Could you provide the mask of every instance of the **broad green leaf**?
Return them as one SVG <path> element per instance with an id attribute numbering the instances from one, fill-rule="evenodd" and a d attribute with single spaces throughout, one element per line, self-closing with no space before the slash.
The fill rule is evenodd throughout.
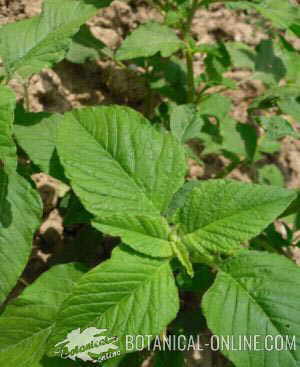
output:
<path id="1" fill-rule="evenodd" d="M 138 216 L 114 215 L 116 216 L 105 217 L 101 217 L 98 224 L 97 219 L 93 221 L 94 227 L 104 232 L 114 236 L 121 236 L 123 241 L 131 246 L 135 250 L 154 257 L 171 257 L 173 253 L 169 237 L 170 229 L 167 222 L 164 217 L 160 216 L 155 217 L 147 216 Z"/>
<path id="2" fill-rule="evenodd" d="M 251 70 L 254 70 L 255 64 L 255 53 L 254 49 L 245 44 L 241 42 L 227 42 L 226 41 L 225 46 L 230 56 L 231 62 L 233 67 L 238 68 L 247 68 Z"/>
<path id="3" fill-rule="evenodd" d="M 124 241 L 135 248 L 141 240 L 140 251 L 149 247 L 152 238 L 153 244 L 151 252 L 152 257 L 170 253 L 169 245 L 167 246 L 165 229 L 158 229 L 158 223 L 166 227 L 159 215 L 165 211 L 173 195 L 182 184 L 185 171 L 185 163 L 184 150 L 168 132 L 157 132 L 142 115 L 128 108 L 114 106 L 77 110 L 66 114 L 59 125 L 57 145 L 59 156 L 65 168 L 66 173 L 77 196 L 88 211 L 96 217 L 94 221 L 97 228 L 101 227 L 114 235 L 124 236 Z M 158 248 L 161 243 L 166 243 L 166 249 Z M 133 225 L 132 230 L 128 225 L 129 221 Z"/>
<path id="4" fill-rule="evenodd" d="M 214 334 L 221 336 L 233 336 L 233 341 L 237 347 L 240 338 L 244 336 L 250 340 L 251 335 L 253 340 L 255 335 L 259 335 L 256 347 L 262 350 L 255 350 L 252 340 L 252 350 L 235 350 L 239 348 L 224 348 L 222 351 L 229 359 L 233 361 L 236 367 L 255 367 L 259 366 L 286 367 L 295 367 L 299 365 L 300 355 L 299 349 L 300 327 L 300 318 L 299 313 L 300 299 L 298 290 L 300 286 L 300 270 L 293 262 L 282 256 L 261 252 L 244 252 L 243 254 L 222 264 L 214 284 L 205 295 L 202 306 L 208 322 L 208 326 Z M 280 350 L 280 336 L 283 336 L 283 350 Z M 277 350 L 273 347 L 277 336 L 278 345 Z M 286 336 L 290 338 L 286 344 Z"/>
<path id="5" fill-rule="evenodd" d="M 267 117 L 262 115 L 259 119 L 263 127 L 266 132 L 266 136 L 271 140 L 276 140 L 286 136 L 296 136 L 296 132 L 294 130 L 292 126 L 288 121 L 283 118 L 279 116 L 273 116 Z"/>
<path id="6" fill-rule="evenodd" d="M 17 108 L 14 127 L 14 132 L 18 143 L 27 154 L 34 164 L 38 166 L 42 172 L 46 173 L 58 179 L 66 180 L 65 179 L 63 168 L 59 160 L 56 149 L 56 133 L 58 124 L 61 117 L 58 115 L 52 115 L 48 113 L 29 113 L 20 108 Z"/>
<path id="7" fill-rule="evenodd" d="M 185 165 L 184 150 L 170 134 L 156 131 L 144 117 L 130 108 L 117 106 L 109 107 L 88 108 L 73 111 L 64 115 L 58 129 L 57 147 L 59 155 L 65 167 L 66 173 L 70 179 L 75 192 L 89 211 L 96 216 L 106 216 L 119 214 L 142 215 L 156 215 L 165 210 L 173 195 L 182 184 L 185 171 Z"/>
<path id="8" fill-rule="evenodd" d="M 257 79 L 257 77 L 267 83 L 273 84 L 277 84 L 280 80 L 284 78 L 287 72 L 286 68 L 281 58 L 276 54 L 276 50 L 274 48 L 273 42 L 270 40 L 263 40 L 257 47 L 257 54 L 255 60 L 255 73 L 253 77 Z"/>
<path id="9" fill-rule="evenodd" d="M 278 167 L 273 164 L 269 164 L 259 169 L 259 182 L 263 184 L 267 184 L 277 186 L 283 187 L 284 185 L 284 178 L 282 173 Z"/>
<path id="10" fill-rule="evenodd" d="M 223 139 L 222 144 L 222 149 L 226 150 L 237 155 L 245 157 L 247 155 L 245 142 L 250 142 L 250 136 L 246 138 L 249 140 L 243 140 L 241 134 L 240 129 L 242 124 L 238 124 L 234 119 L 229 116 L 223 120 L 221 127 L 221 131 Z"/>
<path id="11" fill-rule="evenodd" d="M 299 96 L 297 95 L 293 95 L 295 96 L 282 98 L 278 101 L 278 105 L 282 112 L 291 116 L 295 118 L 297 123 L 299 123 L 300 121 L 300 105 Z"/>
<path id="12" fill-rule="evenodd" d="M 105 46 L 102 42 L 94 37 L 87 25 L 82 25 L 78 33 L 72 38 L 72 42 L 66 56 L 66 59 L 71 62 L 81 64 L 85 62 L 99 59 L 101 52 Z"/>
<path id="13" fill-rule="evenodd" d="M 180 142 L 185 143 L 189 140 L 194 138 L 198 138 L 200 136 L 202 127 L 204 123 L 204 121 L 200 114 L 196 109 L 195 105 L 191 104 L 187 104 L 183 105 L 171 105 L 170 118 L 170 129 L 173 134 Z"/>
<path id="14" fill-rule="evenodd" d="M 240 249 L 241 244 L 258 234 L 282 212 L 295 197 L 294 191 L 274 187 L 250 184 L 226 180 L 209 180 L 194 188 L 184 205 L 179 214 L 179 219 L 181 223 L 182 241 L 193 251 L 197 252 L 209 261 L 214 261 L 214 255 L 219 254 L 231 254 Z"/>
<path id="15" fill-rule="evenodd" d="M 75 282 L 82 276 L 83 271 L 78 264 L 57 265 L 46 272 L 31 285 L 27 287 L 24 291 L 18 298 L 10 303 L 0 317 L 0 327 L 2 332 L 0 336 L 0 364 L 3 365 L 7 364 L 12 366 L 29 367 L 38 362 L 46 351 L 46 342 L 54 325 L 59 310 L 63 302 L 71 292 Z"/>
<path id="16" fill-rule="evenodd" d="M 12 133 L 14 117 L 14 112 L 16 101 L 15 95 L 10 89 L 6 87 L 1 85 L 0 88 L 0 161 L 4 162 L 4 167 L 10 169 L 15 169 L 17 164 L 16 151 L 16 147 L 12 137 Z"/>
<path id="17" fill-rule="evenodd" d="M 50 67 L 54 64 L 62 60 L 71 42 L 71 38 L 78 30 L 80 26 L 96 13 L 97 9 L 108 5 L 112 1 L 106 0 L 44 0 L 43 7 L 41 15 L 28 19 L 6 25 L 0 29 L 0 53 L 7 73 L 11 78 L 15 73 L 24 79 L 46 67 Z"/>
<path id="18" fill-rule="evenodd" d="M 275 45 L 275 51 L 277 55 L 281 58 L 286 68 L 286 72 L 285 79 L 287 83 L 292 84 L 299 87 L 300 81 L 300 55 L 298 51 L 294 48 L 292 44 L 287 41 L 282 35 L 278 40 Z"/>
<path id="19" fill-rule="evenodd" d="M 117 52 L 116 56 L 118 60 L 123 60 L 144 57 L 149 57 L 154 55 L 160 51 L 162 57 L 168 57 L 170 56 L 184 46 L 184 43 L 180 40 L 172 29 L 164 25 L 154 22 L 150 22 L 140 26 L 129 35 L 123 42 Z"/>
<path id="20" fill-rule="evenodd" d="M 92 269 L 81 278 L 71 295 L 63 304 L 57 319 L 56 325 L 48 344 L 50 350 L 57 343 L 65 339 L 68 333 L 77 328 L 84 329 L 91 326 L 101 329 L 107 329 L 108 336 L 115 336 L 119 338 L 119 345 L 121 353 L 126 353 L 125 335 L 159 335 L 162 331 L 176 316 L 179 306 L 178 294 L 171 269 L 168 261 L 152 259 L 129 252 L 126 248 L 121 247 L 114 249 L 112 258 Z"/>
<path id="21" fill-rule="evenodd" d="M 15 173 L 7 175 L 4 171 L 0 169 L 0 265 L 0 304 L 4 301 L 9 293 L 16 284 L 27 262 L 32 249 L 32 244 L 33 236 L 39 225 L 39 221 L 42 215 L 41 204 L 37 192 L 33 190 L 28 182 L 20 176 Z"/>
<path id="22" fill-rule="evenodd" d="M 184 183 L 184 185 L 175 193 L 169 206 L 167 210 L 167 216 L 171 216 L 177 212 L 178 210 L 184 206 L 185 201 L 192 190 L 201 183 L 197 180 L 192 180 Z"/>
<path id="23" fill-rule="evenodd" d="M 231 8 L 235 8 L 254 9 L 258 12 L 262 14 L 265 18 L 270 19 L 276 27 L 283 28 L 285 29 L 291 27 L 295 23 L 299 23 L 300 17 L 300 13 L 299 8 L 293 5 L 292 1 L 288 0 L 264 0 L 256 2 L 257 1 L 248 0 L 250 1 L 243 1 L 229 2 L 228 4 Z"/>
<path id="24" fill-rule="evenodd" d="M 225 118 L 226 118 L 230 111 L 232 106 L 231 100 L 227 97 L 223 96 L 219 94 L 213 94 L 206 96 L 198 105 L 198 109 L 200 114 L 206 116 L 213 116 L 217 118 L 220 124 Z"/>

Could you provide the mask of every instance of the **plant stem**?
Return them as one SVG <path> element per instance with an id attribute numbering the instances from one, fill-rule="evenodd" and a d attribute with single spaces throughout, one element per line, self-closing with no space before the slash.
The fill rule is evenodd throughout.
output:
<path id="1" fill-rule="evenodd" d="M 188 101 L 189 103 L 193 103 L 195 98 L 195 86 L 194 73 L 193 56 L 189 49 L 188 48 L 185 52 L 186 63 L 187 67 L 187 73 L 188 93 Z"/>
<path id="2" fill-rule="evenodd" d="M 187 19 L 186 23 L 184 27 L 183 38 L 186 39 L 186 38 L 190 32 L 190 31 L 192 24 L 193 19 L 198 6 L 199 0 L 193 0 L 193 2 Z"/>
<path id="3" fill-rule="evenodd" d="M 30 107 L 29 92 L 29 88 L 30 78 L 28 81 L 24 82 L 23 86 L 24 96 L 24 105 L 26 110 L 29 111 L 30 111 Z"/>
<path id="4" fill-rule="evenodd" d="M 199 0 L 193 0 L 192 6 L 189 13 L 186 24 L 184 25 L 183 30 L 183 38 L 186 44 L 185 56 L 186 60 L 187 69 L 188 95 L 188 101 L 189 103 L 193 103 L 195 99 L 195 88 L 194 71 L 193 58 L 193 54 L 189 47 L 187 38 L 188 38 L 190 32 L 193 19 L 194 16 L 198 6 Z"/>

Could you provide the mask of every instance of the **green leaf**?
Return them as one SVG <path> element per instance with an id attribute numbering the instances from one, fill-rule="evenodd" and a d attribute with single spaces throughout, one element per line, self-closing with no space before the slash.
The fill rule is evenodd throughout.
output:
<path id="1" fill-rule="evenodd" d="M 171 350 L 173 351 L 160 351 L 155 354 L 154 359 L 153 367 L 170 367 L 168 366 L 177 367 L 183 367 L 185 366 L 184 359 L 184 355 L 182 351 L 177 351 Z"/>
<path id="2" fill-rule="evenodd" d="M 295 23 L 299 23 L 300 18 L 300 14 L 299 7 L 294 6 L 291 1 L 279 0 L 264 0 L 257 2 L 251 1 L 243 1 L 229 2 L 228 5 L 232 8 L 254 9 L 258 12 L 262 14 L 265 18 L 269 19 L 273 22 L 276 27 L 283 28 L 285 29 L 291 27 Z"/>
<path id="3" fill-rule="evenodd" d="M 278 105 L 282 112 L 291 116 L 296 119 L 296 120 L 299 124 L 300 120 L 300 102 L 298 94 L 293 96 L 288 96 L 284 98 L 282 98 L 278 101 Z"/>
<path id="4" fill-rule="evenodd" d="M 11 169 L 15 170 L 17 164 L 16 151 L 16 147 L 12 137 L 12 133 L 14 117 L 14 112 L 16 101 L 13 91 L 5 86 L 1 85 L 0 88 L 0 159 L 4 164 L 5 168 Z"/>
<path id="5" fill-rule="evenodd" d="M 12 301 L 7 307 L 0 317 L 0 327 L 2 331 L 0 338 L 0 365 L 8 364 L 14 366 L 30 367 L 39 361 L 45 352 L 46 348 L 46 342 L 51 332 L 61 305 L 65 299 L 71 292 L 75 282 L 82 276 L 83 272 L 78 264 L 68 264 L 55 266 L 46 272 L 31 285 L 27 287 L 17 300 Z"/>
<path id="6" fill-rule="evenodd" d="M 270 186 L 256 185 L 226 180 L 209 180 L 194 188 L 184 205 L 179 214 L 179 219 L 181 223 L 182 240 L 192 251 L 197 252 L 209 261 L 214 261 L 214 255 L 219 254 L 232 254 L 237 250 L 241 248 L 241 244 L 258 234 L 282 212 L 296 196 L 293 191 Z"/>
<path id="7" fill-rule="evenodd" d="M 160 51 L 162 57 L 168 57 L 170 56 L 184 46 L 183 42 L 179 39 L 173 30 L 164 25 L 154 22 L 150 22 L 140 26 L 129 35 L 123 42 L 121 46 L 118 50 L 116 56 L 118 60 L 124 60 L 142 57 L 149 57 L 154 55 Z"/>
<path id="8" fill-rule="evenodd" d="M 117 106 L 109 107 L 88 108 L 73 111 L 64 115 L 59 125 L 57 146 L 59 155 L 65 167 L 66 173 L 70 178 L 75 192 L 89 211 L 96 216 L 106 216 L 118 214 L 143 215 L 156 215 L 165 210 L 173 195 L 182 184 L 185 171 L 185 165 L 184 150 L 170 134 L 156 131 L 144 117 L 130 108 Z M 83 154 L 86 158 L 82 160 Z"/>
<path id="9" fill-rule="evenodd" d="M 182 184 L 185 171 L 185 161 L 184 150 L 168 132 L 159 132 L 141 115 L 135 111 L 125 107 L 113 106 L 78 110 L 66 114 L 59 125 L 57 145 L 59 156 L 65 168 L 66 175 L 70 178 L 71 184 L 77 196 L 88 211 L 96 217 L 94 221 L 95 226 L 113 235 L 123 236 L 124 241 L 136 249 L 140 240 L 140 250 L 148 254 L 151 247 L 151 256 L 168 256 L 170 249 L 166 241 L 166 227 L 159 215 L 165 211 L 173 195 Z M 163 243 L 167 246 L 164 250 L 158 247 Z M 159 223 L 163 227 L 159 230 Z M 128 226 L 129 221 L 133 227 Z"/>
<path id="10" fill-rule="evenodd" d="M 85 62 L 99 59 L 101 52 L 105 46 L 102 42 L 94 37 L 90 30 L 88 26 L 84 25 L 80 27 L 79 32 L 72 38 L 72 42 L 66 56 L 66 59 L 71 62 L 81 64 Z"/>
<path id="11" fill-rule="evenodd" d="M 198 105 L 198 109 L 200 114 L 206 116 L 213 116 L 217 118 L 219 123 L 223 123 L 221 122 L 226 118 L 230 111 L 232 106 L 231 100 L 227 97 L 223 96 L 219 94 L 213 94 L 206 96 Z"/>
<path id="12" fill-rule="evenodd" d="M 58 115 L 52 115 L 48 113 L 30 113 L 25 111 L 21 108 L 18 108 L 16 112 L 14 131 L 17 142 L 28 155 L 35 165 L 39 167 L 41 171 L 63 181 L 66 181 L 63 168 L 59 160 L 56 149 L 56 136 L 58 123 L 61 117 Z"/>
<path id="13" fill-rule="evenodd" d="M 97 222 L 97 219 L 93 221 L 93 226 L 99 230 L 114 236 L 121 236 L 123 241 L 131 246 L 135 250 L 154 257 L 171 257 L 173 253 L 169 239 L 170 227 L 169 229 L 168 222 L 161 216 L 154 217 L 148 216 L 128 216 L 124 215 L 116 216 L 104 217 L 99 218 L 100 223 Z"/>
<path id="14" fill-rule="evenodd" d="M 191 139 L 200 137 L 202 126 L 203 128 L 204 121 L 200 114 L 197 110 L 195 105 L 191 104 L 186 104 L 184 105 L 171 105 L 170 118 L 170 129 L 173 134 L 180 142 L 184 143 Z"/>
<path id="15" fill-rule="evenodd" d="M 33 236 L 40 223 L 40 219 L 42 215 L 41 204 L 37 192 L 33 190 L 28 182 L 20 176 L 15 173 L 7 175 L 4 171 L 0 169 L 0 261 L 1 265 L 0 272 L 0 304 L 4 301 L 9 293 L 16 284 L 27 262 L 32 249 L 32 244 Z"/>
<path id="16" fill-rule="evenodd" d="M 238 68 L 246 68 L 252 70 L 254 70 L 255 66 L 255 53 L 254 49 L 245 44 L 241 42 L 227 42 L 226 41 L 225 46 L 230 56 L 231 62 L 233 67 Z"/>
<path id="17" fill-rule="evenodd" d="M 194 274 L 192 263 L 191 263 L 188 250 L 184 243 L 182 243 L 180 239 L 176 236 L 175 238 L 171 240 L 171 246 L 174 253 L 180 262 L 186 270 L 189 276 L 193 278 Z"/>
<path id="18" fill-rule="evenodd" d="M 273 164 L 269 164 L 259 169 L 259 182 L 263 184 L 267 184 L 277 186 L 283 187 L 284 185 L 284 178 L 282 173 L 277 166 Z"/>
<path id="19" fill-rule="evenodd" d="M 294 130 L 292 126 L 288 121 L 283 118 L 279 116 L 273 116 L 267 117 L 262 115 L 259 119 L 264 129 L 265 129 L 267 138 L 271 140 L 276 140 L 286 136 L 296 136 L 296 132 Z"/>
<path id="20" fill-rule="evenodd" d="M 185 201 L 192 190 L 201 183 L 197 180 L 192 180 L 184 183 L 184 184 L 174 195 L 167 210 L 167 216 L 171 216 L 177 212 L 178 210 L 184 206 Z"/>
<path id="21" fill-rule="evenodd" d="M 121 353 L 126 353 L 125 342 L 125 335 L 159 335 L 162 331 L 176 316 L 179 306 L 178 294 L 169 262 L 165 260 L 158 260 L 139 256 L 122 247 L 114 249 L 112 258 L 94 268 L 81 278 L 70 297 L 64 302 L 58 316 L 56 326 L 48 343 L 50 350 L 56 343 L 65 339 L 68 333 L 77 328 L 84 329 L 89 326 L 106 329 L 110 336 L 115 336 L 119 338 L 119 345 Z"/>
<path id="22" fill-rule="evenodd" d="M 112 1 L 90 0 L 44 0 L 43 7 L 41 15 L 28 19 L 6 25 L 1 28 L 0 35 L 0 54 L 3 60 L 7 74 L 11 77 L 16 74 L 23 78 L 27 78 L 31 75 L 40 71 L 44 68 L 49 67 L 63 59 L 68 48 L 71 42 L 71 38 L 78 30 L 80 26 L 96 13 L 97 9 L 108 5 Z"/>
<path id="23" fill-rule="evenodd" d="M 273 84 L 277 84 L 279 81 L 285 77 L 287 71 L 282 59 L 278 56 L 274 47 L 272 40 L 263 40 L 257 47 L 257 54 L 255 60 L 255 71 L 254 78 L 258 78 L 267 83 Z"/>
<path id="24" fill-rule="evenodd" d="M 239 351 L 233 348 L 224 348 L 223 353 L 238 367 L 277 366 L 294 367 L 298 366 L 300 357 L 299 346 L 300 335 L 299 330 L 300 321 L 299 314 L 300 300 L 298 292 L 300 284 L 300 270 L 294 263 L 282 256 L 260 252 L 245 252 L 239 256 L 224 263 L 221 267 L 214 284 L 205 295 L 202 306 L 208 322 L 208 326 L 214 334 L 226 337 L 228 335 L 232 336 L 236 347 L 239 341 L 239 336 L 253 337 L 259 335 L 257 348 L 263 349 L 259 351 L 254 349 Z M 295 349 L 283 344 L 284 350 L 266 350 L 264 346 L 271 348 L 277 335 L 288 336 L 291 343 L 295 337 Z"/>

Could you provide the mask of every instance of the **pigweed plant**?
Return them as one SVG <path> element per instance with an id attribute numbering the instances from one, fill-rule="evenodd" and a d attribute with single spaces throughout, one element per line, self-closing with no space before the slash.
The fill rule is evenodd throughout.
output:
<path id="1" fill-rule="evenodd" d="M 139 366 L 145 358 L 151 358 L 153 366 L 184 366 L 186 356 L 181 347 L 163 351 L 152 346 L 156 336 L 161 341 L 173 335 L 230 337 L 227 349 L 215 340 L 227 366 L 246 367 L 297 367 L 300 362 L 300 269 L 286 255 L 285 248 L 296 245 L 292 233 L 298 229 L 299 201 L 296 190 L 285 189 L 282 174 L 270 159 L 280 151 L 282 137 L 299 138 L 296 126 L 300 119 L 300 56 L 293 42 L 300 35 L 300 10 L 296 2 L 284 0 L 223 1 L 223 6 L 256 19 L 255 26 L 266 32 L 263 39 L 255 48 L 240 42 L 220 41 L 210 44 L 196 42 L 191 31 L 197 9 L 211 7 L 215 0 L 160 0 L 147 2 L 160 14 L 160 21 L 149 21 L 132 30 L 116 50 L 111 49 L 95 38 L 85 23 L 100 9 L 110 5 L 110 0 L 44 0 L 41 15 L 2 26 L 0 30 L 1 81 L 0 94 L 0 304 L 0 366 L 36 367 L 89 365 L 97 360 L 105 366 Z M 31 77 L 65 59 L 73 63 L 93 62 L 101 58 L 108 60 L 116 67 L 136 73 L 148 89 L 143 114 L 127 106 L 111 105 L 74 109 L 63 114 L 29 111 L 28 86 Z M 96 240 L 112 238 L 114 245 L 105 260 L 93 267 L 84 265 L 84 259 L 53 265 L 17 296 L 12 292 L 30 257 L 33 239 L 42 219 L 42 205 L 36 189 L 30 179 L 33 172 L 45 172 L 58 180 L 65 189 L 58 204 L 66 226 L 93 228 L 90 245 Z M 250 78 L 263 82 L 264 91 L 250 103 L 246 122 L 237 121 L 231 116 L 232 101 L 222 93 L 239 87 L 228 71 L 248 69 Z M 215 179 L 188 180 L 187 160 L 192 158 L 201 165 L 205 156 L 211 154 L 226 157 L 228 164 L 215 174 Z M 114 340 L 107 349 L 79 345 L 69 355 L 65 353 L 70 334 L 79 336 L 87 329 L 106 333 L 106 341 Z M 252 172 L 252 184 L 225 178 L 238 167 Z M 9 82 L 14 78 L 24 89 L 24 99 L 17 101 Z M 286 237 L 276 231 L 275 220 L 288 217 L 290 222 L 285 224 Z M 195 74 L 195 57 L 200 54 L 204 64 L 203 73 Z M 142 350 L 133 338 L 150 335 Z M 95 357 L 115 350 L 119 352 L 101 359 Z M 269 164 L 262 166 L 258 164 L 265 157 L 270 157 Z M 248 338 L 248 348 L 240 339 Z M 57 344 L 64 353 L 57 354 Z"/>

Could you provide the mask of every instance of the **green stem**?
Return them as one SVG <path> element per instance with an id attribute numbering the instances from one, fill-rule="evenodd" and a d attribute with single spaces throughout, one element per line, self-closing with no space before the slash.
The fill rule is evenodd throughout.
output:
<path id="1" fill-rule="evenodd" d="M 186 23 L 184 27 L 183 38 L 186 39 L 186 38 L 190 32 L 191 27 L 194 16 L 199 4 L 199 0 L 193 0 L 192 6 L 187 19 Z"/>
<path id="2" fill-rule="evenodd" d="M 193 56 L 189 49 L 188 48 L 185 52 L 186 63 L 187 67 L 187 72 L 188 92 L 188 101 L 189 103 L 193 103 L 195 99 L 195 86 L 194 73 Z"/>
<path id="3" fill-rule="evenodd" d="M 189 13 L 187 20 L 183 28 L 183 38 L 186 44 L 185 56 L 187 68 L 188 96 L 188 102 L 192 104 L 195 100 L 195 92 L 196 92 L 195 88 L 194 69 L 193 58 L 193 54 L 188 44 L 188 40 L 187 39 L 190 33 L 191 29 L 192 22 L 196 11 L 198 7 L 199 0 L 193 0 L 192 6 Z"/>

